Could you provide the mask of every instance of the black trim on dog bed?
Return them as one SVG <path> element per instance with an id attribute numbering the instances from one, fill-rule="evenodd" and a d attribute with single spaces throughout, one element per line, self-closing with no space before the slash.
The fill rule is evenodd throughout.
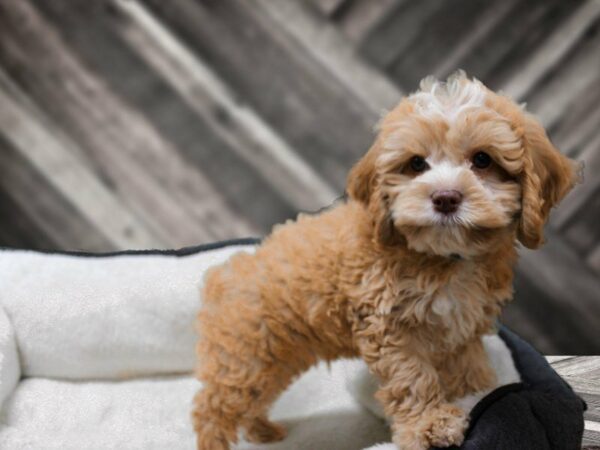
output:
<path id="1" fill-rule="evenodd" d="M 93 252 L 60 250 L 34 250 L 5 247 L 0 247 L 0 251 L 4 250 L 11 251 L 31 251 L 44 254 L 51 254 L 82 257 L 101 257 L 99 258 L 110 257 L 141 255 L 145 256 L 152 255 L 160 255 L 181 257 L 218 249 L 230 246 L 253 245 L 257 245 L 261 242 L 261 238 L 241 238 L 221 241 L 193 246 L 185 247 L 178 249 L 170 249 L 162 250 L 158 249 L 140 250 L 130 250 L 107 252 Z"/>

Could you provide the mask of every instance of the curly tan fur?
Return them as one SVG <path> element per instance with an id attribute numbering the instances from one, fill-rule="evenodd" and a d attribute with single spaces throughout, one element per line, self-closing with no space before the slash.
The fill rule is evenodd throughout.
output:
<path id="1" fill-rule="evenodd" d="M 493 386 L 494 378 L 482 347 L 480 336 L 491 330 L 503 304 L 512 297 L 512 268 L 516 260 L 516 239 L 533 248 L 542 242 L 542 226 L 551 207 L 573 186 L 576 178 L 573 164 L 553 148 L 540 125 L 517 105 L 460 74 L 446 83 L 425 80 L 419 92 L 403 100 L 382 122 L 374 145 L 348 176 L 349 200 L 315 216 L 300 215 L 297 221 L 279 225 L 254 254 L 240 253 L 206 275 L 198 323 L 199 336 L 197 377 L 205 384 L 195 398 L 193 417 L 199 450 L 227 450 L 237 439 L 237 428 L 245 428 L 247 439 L 261 443 L 285 438 L 285 429 L 267 420 L 268 407 L 295 378 L 318 361 L 361 356 L 382 383 L 377 396 L 391 422 L 394 442 L 404 450 L 461 444 L 467 424 L 465 413 L 450 403 L 453 399 Z M 464 207 L 454 219 L 439 217 L 431 211 L 430 192 L 446 182 L 464 194 Z M 484 149 L 494 158 L 494 165 L 486 171 L 474 170 L 468 162 L 476 149 Z M 406 165 L 414 154 L 425 156 L 432 167 L 430 173 L 412 174 Z"/>

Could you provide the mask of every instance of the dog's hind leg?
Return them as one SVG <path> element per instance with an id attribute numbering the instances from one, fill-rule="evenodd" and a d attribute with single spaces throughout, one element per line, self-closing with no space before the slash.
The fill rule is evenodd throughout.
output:
<path id="1" fill-rule="evenodd" d="M 231 395 L 226 386 L 211 385 L 207 384 L 194 396 L 194 406 L 192 412 L 192 421 L 197 437 L 197 450 L 230 450 L 229 443 L 237 443 L 237 430 L 241 417 L 226 406 L 231 400 L 227 400 Z"/>
<path id="2" fill-rule="evenodd" d="M 192 419 L 197 436 L 197 450 L 229 450 L 229 443 L 237 443 L 237 430 L 241 427 L 245 429 L 247 441 L 258 443 L 265 443 L 285 439 L 286 431 L 284 427 L 268 420 L 267 415 L 268 410 L 272 403 L 285 389 L 294 376 L 286 370 L 277 370 L 262 374 L 260 378 L 262 382 L 257 383 L 250 387 L 230 386 L 208 382 L 197 394 L 194 400 L 194 407 L 192 413 Z"/>
<path id="3" fill-rule="evenodd" d="M 286 437 L 287 433 L 286 429 L 282 425 L 270 421 L 265 414 L 264 416 L 260 416 L 246 421 L 244 427 L 246 430 L 245 437 L 249 442 L 258 443 L 268 443 L 282 440 Z"/>
<path id="4" fill-rule="evenodd" d="M 241 424 L 245 431 L 245 437 L 249 442 L 258 443 L 265 443 L 279 441 L 285 438 L 287 433 L 285 428 L 281 425 L 270 421 L 268 418 L 268 410 L 272 404 L 287 387 L 295 375 L 294 371 L 289 370 L 293 366 L 281 362 L 264 369 L 256 378 L 254 384 L 248 391 L 253 400 L 251 407 L 247 409 Z"/>

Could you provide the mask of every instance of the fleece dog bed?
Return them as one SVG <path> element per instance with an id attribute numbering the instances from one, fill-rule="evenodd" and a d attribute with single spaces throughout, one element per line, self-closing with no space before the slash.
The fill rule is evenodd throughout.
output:
<path id="1" fill-rule="evenodd" d="M 96 255 L 0 250 L 0 449 L 194 449 L 194 436 L 189 417 L 192 395 L 201 385 L 190 375 L 195 363 L 193 321 L 200 302 L 198 292 L 204 270 L 239 251 L 253 251 L 255 240 L 242 240 L 174 251 L 146 251 Z M 580 446 L 583 427 L 583 403 L 537 352 L 508 330 L 501 328 L 499 334 L 484 337 L 485 348 L 498 376 L 498 386 L 490 392 L 483 392 L 457 401 L 458 405 L 471 413 L 472 421 L 463 449 L 574 449 Z M 315 367 L 301 377 L 274 405 L 271 417 L 286 424 L 290 433 L 284 441 L 264 447 L 240 441 L 239 449 L 318 450 L 391 449 L 389 430 L 373 397 L 376 383 L 360 360 L 345 360 Z"/>

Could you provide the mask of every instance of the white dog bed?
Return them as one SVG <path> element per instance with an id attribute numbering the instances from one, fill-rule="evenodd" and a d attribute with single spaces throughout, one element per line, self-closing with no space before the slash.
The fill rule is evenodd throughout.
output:
<path id="1" fill-rule="evenodd" d="M 193 321 L 200 302 L 199 288 L 204 270 L 239 251 L 253 251 L 252 241 L 239 241 L 177 252 L 128 252 L 123 254 L 91 256 L 0 250 L 0 449 L 194 449 L 194 436 L 189 417 L 192 396 L 201 384 L 190 375 L 195 363 Z M 289 435 L 283 442 L 262 447 L 240 441 L 239 449 L 358 450 L 389 441 L 388 426 L 379 416 L 372 394 L 376 387 L 361 361 L 337 361 L 329 368 L 321 364 L 302 376 L 277 402 L 272 409 L 272 418 L 287 424 Z M 520 381 L 508 348 L 498 336 L 486 338 L 486 347 L 498 372 L 500 385 Z M 468 411 L 486 392 L 460 402 Z"/>

